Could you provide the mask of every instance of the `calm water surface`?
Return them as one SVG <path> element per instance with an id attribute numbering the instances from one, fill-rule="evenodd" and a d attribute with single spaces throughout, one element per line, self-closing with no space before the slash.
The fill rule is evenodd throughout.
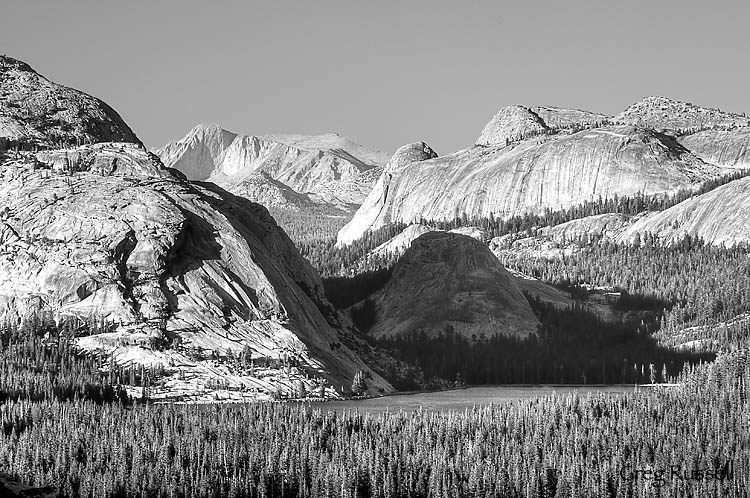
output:
<path id="1" fill-rule="evenodd" d="M 475 406 L 494 404 L 499 404 L 511 401 L 555 394 L 562 395 L 575 392 L 581 395 L 602 393 L 616 395 L 628 392 L 633 392 L 636 388 L 632 385 L 586 385 L 576 386 L 572 385 L 560 386 L 538 385 L 540 386 L 501 386 L 477 387 L 448 391 L 396 395 L 360 400 L 333 401 L 310 403 L 315 408 L 340 412 L 347 410 L 357 410 L 375 415 L 389 411 L 393 412 L 418 410 L 435 411 L 463 410 Z"/>

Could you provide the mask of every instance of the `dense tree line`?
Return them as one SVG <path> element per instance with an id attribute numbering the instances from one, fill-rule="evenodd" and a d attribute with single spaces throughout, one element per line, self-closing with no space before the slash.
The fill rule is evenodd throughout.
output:
<path id="1" fill-rule="evenodd" d="M 373 231 L 369 231 L 360 239 L 347 246 L 336 247 L 336 240 L 335 236 L 329 239 L 313 240 L 298 246 L 302 255 L 307 258 L 323 277 L 351 276 L 368 271 L 374 271 L 391 265 L 396 259 L 388 257 L 365 257 L 372 250 L 402 232 L 408 225 L 401 223 L 394 223 Z"/>
<path id="2" fill-rule="evenodd" d="M 584 247 L 571 255 L 553 259 L 529 258 L 523 255 L 506 255 L 501 262 L 506 266 L 555 285 L 571 286 L 586 284 L 622 290 L 624 294 L 620 304 L 623 309 L 649 309 L 660 313 L 664 308 L 679 304 L 682 310 L 679 319 L 681 325 L 691 324 L 705 325 L 730 318 L 750 310 L 750 250 L 741 246 L 728 249 L 704 245 L 687 237 L 683 244 L 668 248 L 651 245 L 646 240 L 642 246 L 618 245 L 607 243 Z"/>
<path id="3" fill-rule="evenodd" d="M 668 348 L 658 342 L 651 334 L 659 325 L 651 316 L 641 315 L 623 321 L 607 322 L 588 310 L 577 305 L 564 309 L 558 309 L 532 296 L 527 296 L 541 323 L 538 335 L 523 339 L 506 336 L 500 333 L 490 336 L 473 336 L 468 339 L 456 334 L 450 326 L 437 334 L 430 335 L 420 332 L 379 341 L 378 344 L 398 358 L 420 368 L 425 383 L 434 385 L 441 379 L 472 385 L 519 384 L 607 384 L 648 383 L 653 375 L 656 381 L 665 382 L 679 374 L 685 365 L 711 360 L 716 356 L 710 351 L 682 351 Z"/>
<path id="4" fill-rule="evenodd" d="M 298 248 L 323 240 L 328 241 L 335 238 L 339 230 L 347 223 L 349 216 L 326 213 L 319 213 L 312 211 L 295 211 L 288 209 L 269 207 L 269 212 L 292 240 Z"/>
<path id="5" fill-rule="evenodd" d="M 128 406 L 132 401 L 122 385 L 140 383 L 145 377 L 142 369 L 117 367 L 110 363 L 107 373 L 102 371 L 102 364 L 108 363 L 97 355 L 86 356 L 75 350 L 70 329 L 45 325 L 35 328 L 6 326 L 0 327 L 0 402 L 10 400 L 45 401 L 50 400 L 67 401 L 85 399 L 100 403 L 116 402 Z"/>
<path id="6" fill-rule="evenodd" d="M 373 417 L 356 412 L 335 413 L 296 404 L 194 405 L 148 405 L 129 409 L 116 404 L 99 404 L 86 400 L 6 401 L 0 404 L 0 469 L 31 485 L 56 485 L 61 496 L 123 497 L 138 496 L 227 497 L 398 497 L 638 497 L 643 496 L 744 497 L 750 486 L 750 396 L 750 359 L 746 349 L 722 355 L 713 364 L 690 368 L 677 388 L 650 389 L 619 395 L 551 396 L 471 409 L 463 412 L 393 412 Z M 719 479 L 684 480 L 694 469 L 719 469 Z M 661 478 L 637 476 L 635 470 L 666 470 Z M 682 478 L 671 476 L 670 467 L 676 465 Z"/>
<path id="7" fill-rule="evenodd" d="M 750 314 L 744 313 L 728 320 L 709 325 L 699 325 L 685 326 L 686 318 L 690 316 L 689 308 L 678 305 L 670 310 L 665 310 L 659 330 L 654 337 L 662 347 L 694 352 L 727 351 L 737 349 L 750 342 Z"/>

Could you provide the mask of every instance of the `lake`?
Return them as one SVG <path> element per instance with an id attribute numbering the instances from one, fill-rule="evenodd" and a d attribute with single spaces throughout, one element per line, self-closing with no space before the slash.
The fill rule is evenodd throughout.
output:
<path id="1" fill-rule="evenodd" d="M 446 391 L 394 395 L 358 400 L 333 401 L 308 403 L 313 407 L 331 411 L 342 412 L 346 410 L 356 410 L 374 415 L 386 412 L 410 411 L 422 409 L 428 411 L 438 411 L 463 410 L 475 406 L 505 403 L 511 401 L 555 394 L 560 395 L 575 393 L 581 395 L 602 393 L 616 395 L 628 392 L 633 392 L 636 388 L 632 385 L 560 385 L 492 386 L 476 387 Z"/>

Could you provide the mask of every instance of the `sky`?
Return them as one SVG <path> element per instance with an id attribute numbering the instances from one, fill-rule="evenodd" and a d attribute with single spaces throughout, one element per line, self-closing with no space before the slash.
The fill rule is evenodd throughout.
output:
<path id="1" fill-rule="evenodd" d="M 0 12 L 0 52 L 25 61 L 49 79 L 97 96 L 115 108 L 146 145 L 152 148 L 183 136 L 197 123 L 217 123 L 234 132 L 259 135 L 277 133 L 319 134 L 337 132 L 371 148 L 391 152 L 405 143 L 424 140 L 442 155 L 471 145 L 498 108 L 512 104 L 569 107 L 615 114 L 647 95 L 660 95 L 735 112 L 750 112 L 749 2 L 690 0 L 567 1 L 317 0 L 313 1 L 73 0 L 4 0 Z"/>

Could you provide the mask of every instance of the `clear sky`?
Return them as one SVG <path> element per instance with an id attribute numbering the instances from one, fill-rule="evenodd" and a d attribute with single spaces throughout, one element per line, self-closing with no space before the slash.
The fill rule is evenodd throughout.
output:
<path id="1" fill-rule="evenodd" d="M 750 112 L 750 6 L 747 1 L 665 0 L 444 1 L 274 0 L 263 1 L 123 0 L 58 1 L 4 0 L 0 9 L 0 52 L 24 60 L 51 80 L 89 92 L 111 104 L 149 147 L 180 137 L 199 122 L 214 122 L 234 131 L 251 134 L 338 132 L 370 147 L 390 152 L 404 143 L 424 139 L 441 155 L 470 145 L 499 107 L 512 104 L 572 107 L 614 114 L 646 95 L 661 95 L 736 112 Z"/>

